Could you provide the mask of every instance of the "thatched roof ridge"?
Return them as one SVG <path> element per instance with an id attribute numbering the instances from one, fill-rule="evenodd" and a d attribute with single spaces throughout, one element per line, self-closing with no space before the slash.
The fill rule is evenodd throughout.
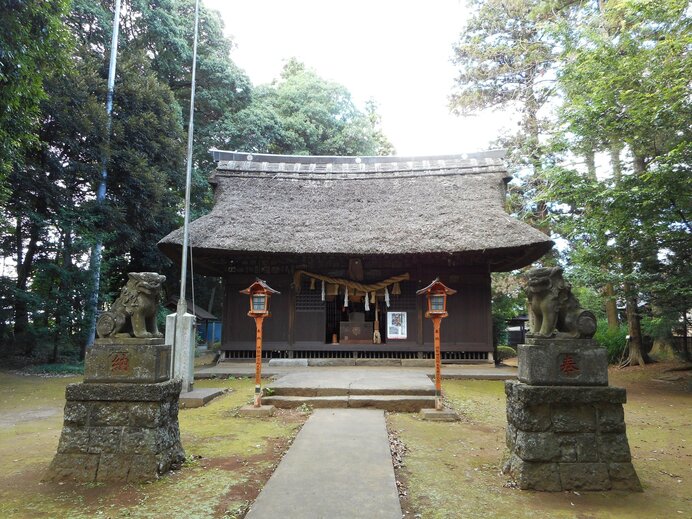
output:
<path id="1" fill-rule="evenodd" d="M 487 253 L 501 250 L 508 258 L 505 266 L 499 265 L 497 270 L 529 264 L 550 249 L 552 242 L 542 233 L 508 215 L 503 208 L 507 173 L 500 152 L 433 157 L 317 157 L 277 156 L 215 151 L 218 166 L 211 180 L 215 187 L 215 205 L 211 212 L 190 224 L 190 242 L 193 248 L 230 253 L 384 255 L 394 255 Z M 177 230 L 165 237 L 158 245 L 173 258 L 182 241 L 182 230 Z"/>

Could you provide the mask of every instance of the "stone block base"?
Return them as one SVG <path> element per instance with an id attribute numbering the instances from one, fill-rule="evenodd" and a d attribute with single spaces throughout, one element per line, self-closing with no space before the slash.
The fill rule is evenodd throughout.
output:
<path id="1" fill-rule="evenodd" d="M 505 468 L 522 489 L 549 491 L 576 490 L 619 490 L 642 491 L 641 485 L 633 466 L 626 431 L 622 404 L 627 400 L 624 389 L 611 387 L 530 386 L 517 381 L 506 381 L 505 388 L 507 399 L 507 418 L 508 422 L 506 442 L 510 452 L 510 458 Z"/>
<path id="2" fill-rule="evenodd" d="M 273 416 L 276 409 L 274 405 L 262 405 L 259 407 L 254 407 L 254 405 L 248 405 L 240 408 L 239 412 L 240 416 L 249 417 L 269 417 Z"/>
<path id="3" fill-rule="evenodd" d="M 97 339 L 92 347 L 87 350 L 85 364 L 84 382 L 103 383 L 107 382 L 122 383 L 154 383 L 163 382 L 170 379 L 170 362 L 171 346 L 164 344 L 163 339 Z"/>
<path id="4" fill-rule="evenodd" d="M 419 415 L 421 419 L 431 421 L 439 421 L 448 422 L 459 421 L 460 419 L 459 415 L 453 410 L 448 408 L 444 408 L 441 410 L 426 408 L 420 410 Z"/>
<path id="5" fill-rule="evenodd" d="M 608 362 L 606 349 L 599 346 L 596 341 L 589 339 L 527 339 L 527 344 L 520 344 L 517 349 L 518 357 L 518 379 L 526 384 L 537 385 L 593 386 L 597 385 L 608 386 Z"/>
<path id="6" fill-rule="evenodd" d="M 63 428 L 57 452 L 44 479 L 48 481 L 100 482 L 141 482 L 155 479 L 161 474 L 180 465 L 184 461 L 185 455 L 180 442 L 178 419 L 178 397 L 181 387 L 180 380 L 151 384 L 106 384 L 90 383 L 72 384 L 67 387 Z"/>

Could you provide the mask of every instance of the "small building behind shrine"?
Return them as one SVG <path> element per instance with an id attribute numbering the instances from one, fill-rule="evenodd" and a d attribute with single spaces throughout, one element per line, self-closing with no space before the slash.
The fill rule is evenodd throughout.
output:
<path id="1" fill-rule="evenodd" d="M 224 278 L 222 359 L 250 359 L 255 355 L 255 324 L 248 316 L 248 296 L 239 293 L 259 277 L 281 293 L 271 299 L 271 318 L 264 322 L 263 355 L 269 358 L 429 358 L 433 357 L 432 324 L 424 317 L 426 301 L 415 292 L 437 278 L 458 292 L 447 300 L 449 316 L 442 325 L 441 350 L 444 361 L 487 361 L 492 359 L 491 272 L 510 271 L 532 263 L 549 251 L 553 243 L 545 234 L 510 216 L 504 209 L 508 178 L 502 151 L 457 155 L 417 157 L 330 157 L 265 155 L 213 150 L 217 167 L 210 179 L 216 200 L 210 213 L 190 223 L 190 244 L 195 273 Z M 179 263 L 183 234 L 180 228 L 159 241 L 160 250 Z"/>

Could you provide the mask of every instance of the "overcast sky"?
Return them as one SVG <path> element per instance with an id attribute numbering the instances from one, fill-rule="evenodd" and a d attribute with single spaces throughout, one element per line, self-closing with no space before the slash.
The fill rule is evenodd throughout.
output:
<path id="1" fill-rule="evenodd" d="M 206 6 L 222 13 L 226 34 L 236 42 L 231 58 L 246 71 L 254 84 L 265 83 L 277 78 L 286 60 L 294 56 L 325 78 L 342 84 L 350 90 L 357 105 L 362 110 L 366 100 L 372 98 L 378 103 L 384 131 L 394 145 L 398 155 L 421 155 L 468 152 L 486 149 L 507 121 L 501 113 L 463 119 L 449 113 L 448 102 L 456 72 L 450 61 L 453 43 L 458 39 L 466 17 L 465 0 L 328 0 L 202 0 Z"/>

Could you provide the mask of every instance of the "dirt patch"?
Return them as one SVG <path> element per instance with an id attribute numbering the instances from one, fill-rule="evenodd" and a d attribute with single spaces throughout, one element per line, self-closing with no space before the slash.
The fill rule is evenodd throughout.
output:
<path id="1" fill-rule="evenodd" d="M 0 416 L 0 427 L 11 427 L 24 422 L 30 422 L 34 420 L 39 420 L 57 416 L 62 410 L 58 408 L 43 408 L 41 409 L 33 409 L 24 411 L 4 413 Z"/>
<path id="2" fill-rule="evenodd" d="M 390 450 L 392 457 L 392 461 L 395 473 L 395 480 L 402 510 L 402 519 L 414 519 L 421 516 L 414 512 L 414 504 L 411 500 L 409 494 L 409 487 L 407 474 L 404 469 L 405 465 L 404 461 L 407 449 L 397 430 L 389 427 L 390 422 L 388 418 L 387 422 Z"/>
<path id="3" fill-rule="evenodd" d="M 246 458 L 236 456 L 231 458 L 200 461 L 202 468 L 209 469 L 218 468 L 228 471 L 232 471 L 243 475 L 242 481 L 230 487 L 225 495 L 221 497 L 215 511 L 216 517 L 243 518 L 278 465 L 293 441 L 294 436 L 286 438 L 275 438 L 268 442 L 267 449 L 262 453 Z M 296 412 L 280 413 L 279 418 L 294 423 L 304 421 L 305 417 Z"/>
<path id="4" fill-rule="evenodd" d="M 644 395 L 648 394 L 662 396 L 674 394 L 692 394 L 692 369 L 687 365 L 682 366 L 678 363 L 672 362 L 660 362 L 643 366 L 632 366 L 625 368 L 609 367 L 609 384 L 626 388 L 630 395 Z"/>

